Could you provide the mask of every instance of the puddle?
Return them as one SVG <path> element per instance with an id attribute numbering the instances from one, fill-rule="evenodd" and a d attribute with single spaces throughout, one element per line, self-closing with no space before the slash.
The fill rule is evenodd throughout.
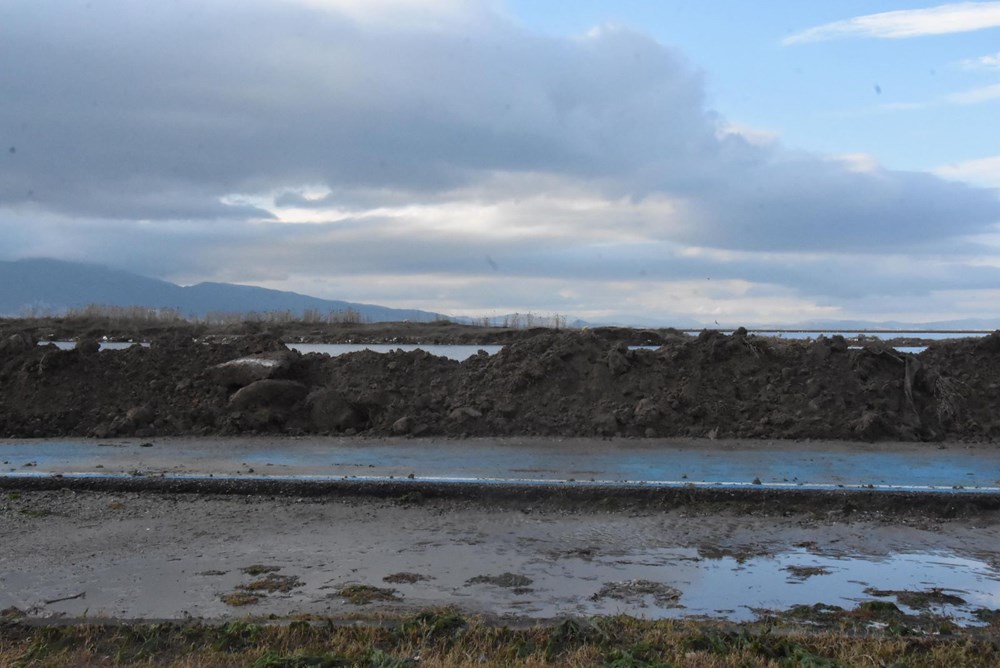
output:
<path id="1" fill-rule="evenodd" d="M 463 361 L 474 356 L 483 351 L 490 355 L 498 353 L 503 347 L 502 345 L 462 345 L 440 344 L 326 344 L 286 343 L 287 347 L 303 354 L 318 353 L 334 356 L 355 352 L 366 351 L 381 353 L 390 353 L 399 350 L 406 352 L 422 350 L 431 354 L 459 361 Z"/>
<path id="2" fill-rule="evenodd" d="M 488 549 L 479 538 L 465 540 L 412 542 L 411 547 L 380 553 L 375 559 L 368 548 L 332 561 L 281 568 L 296 584 L 287 591 L 261 595 L 259 604 L 231 609 L 220 597 L 246 584 L 246 580 L 232 564 L 207 555 L 200 559 L 180 558 L 156 563 L 139 557 L 89 566 L 85 571 L 64 579 L 56 589 L 37 574 L 9 573 L 0 579 L 0 602 L 24 608 L 85 591 L 87 596 L 40 606 L 34 614 L 53 614 L 164 618 L 192 615 L 211 617 L 244 614 L 287 614 L 359 609 L 358 603 L 331 601 L 330 591 L 345 586 L 381 585 L 400 568 L 410 569 L 414 577 L 392 581 L 393 597 L 384 604 L 394 608 L 453 604 L 468 610 L 537 618 L 625 614 L 652 619 L 702 617 L 745 622 L 799 605 L 825 604 L 851 610 L 866 600 L 890 601 L 907 614 L 933 613 L 964 626 L 980 626 L 975 610 L 1000 607 L 1000 574 L 986 562 L 945 553 L 894 554 L 880 558 L 821 556 L 802 549 L 770 556 L 705 558 L 694 548 L 656 549 L 613 555 L 549 559 Z M 961 603 L 934 603 L 918 608 L 909 607 L 896 598 L 902 592 L 924 592 L 943 589 L 944 599 Z M 507 568 L 503 575 L 519 586 L 497 586 L 495 573 Z M 807 578 L 797 575 L 803 567 L 815 573 Z M 380 604 L 371 601 L 363 609 L 376 610 Z"/>
<path id="3" fill-rule="evenodd" d="M 148 348 L 151 344 L 147 342 L 121 342 L 101 341 L 99 350 L 126 350 L 136 345 Z M 42 346 L 51 344 L 56 346 L 59 350 L 72 350 L 76 348 L 77 342 L 73 341 L 39 341 L 38 345 Z"/>
<path id="4" fill-rule="evenodd" d="M 645 563 L 624 564 L 626 579 L 642 579 L 656 581 L 680 590 L 682 594 L 677 603 L 685 607 L 649 605 L 649 617 L 675 617 L 689 615 L 705 615 L 738 621 L 753 620 L 760 610 L 786 610 L 796 605 L 826 604 L 852 609 L 864 601 L 876 599 L 894 602 L 905 613 L 930 612 L 947 616 L 957 623 L 972 625 L 979 623 L 972 612 L 981 608 L 996 608 L 1000 603 L 1000 573 L 987 562 L 945 553 L 899 553 L 875 559 L 859 557 L 823 556 L 802 549 L 770 556 L 761 556 L 744 559 L 732 556 L 704 560 L 689 551 L 661 555 L 647 553 Z M 923 609 L 910 608 L 890 596 L 875 596 L 865 591 L 874 589 L 901 592 L 924 592 L 935 589 L 944 590 L 964 600 L 961 604 L 932 604 Z M 610 612 L 604 605 L 594 612 Z"/>
<path id="5" fill-rule="evenodd" d="M 892 349 L 899 353 L 912 354 L 916 355 L 923 352 L 928 349 L 928 346 L 897 346 Z M 862 350 L 865 346 L 857 345 L 852 345 L 847 347 L 850 350 Z"/>
<path id="6" fill-rule="evenodd" d="M 749 329 L 747 333 L 761 336 L 796 340 L 813 339 L 823 336 L 828 338 L 839 335 L 848 340 L 883 340 L 902 337 L 935 340 L 942 340 L 962 338 L 974 338 L 988 336 L 991 330 L 882 330 L 878 331 L 868 330 L 765 330 Z M 693 335 L 697 335 L 703 330 L 693 329 L 681 329 L 682 332 Z M 733 330 L 723 329 L 719 332 L 728 335 L 732 335 Z"/>

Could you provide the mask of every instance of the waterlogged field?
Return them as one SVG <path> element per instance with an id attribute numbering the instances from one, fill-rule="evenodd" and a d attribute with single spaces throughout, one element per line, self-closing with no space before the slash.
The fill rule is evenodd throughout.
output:
<path id="1" fill-rule="evenodd" d="M 426 499 L 417 494 L 376 498 L 84 492 L 6 491 L 0 499 L 5 565 L 0 588 L 0 665 L 335 666 L 511 665 L 612 666 L 870 665 L 871 660 L 915 666 L 986 666 L 997 662 L 1000 526 L 990 513 L 948 518 L 838 510 L 796 512 L 791 505 L 768 514 L 723 507 L 685 506 L 668 510 L 595 500 L 585 507 L 530 501 L 486 502 Z"/>
<path id="2" fill-rule="evenodd" d="M 850 611 L 871 601 L 885 601 L 905 615 L 935 614 L 961 625 L 985 625 L 982 611 L 1000 607 L 1000 526 L 984 514 L 954 520 L 873 514 L 855 518 L 845 512 L 796 513 L 790 504 L 765 517 L 753 517 L 741 509 L 708 513 L 693 505 L 666 511 L 640 506 L 615 511 L 616 501 L 595 500 L 584 505 L 509 501 L 488 503 L 425 499 L 419 491 L 383 499 L 332 497 L 280 498 L 122 492 L 7 492 L 2 515 L 8 562 L 32 566 L 3 573 L 0 608 L 13 607 L 35 617 L 84 616 L 160 619 L 296 614 L 343 615 L 359 609 L 342 590 L 354 586 L 379 588 L 385 595 L 366 602 L 365 610 L 399 611 L 454 604 L 469 613 L 539 619 L 624 613 L 649 618 L 705 617 L 741 622 L 815 603 Z M 227 595 L 247 594 L 235 604 Z"/>
<path id="3" fill-rule="evenodd" d="M 395 341 L 384 354 L 312 355 L 288 351 L 277 337 L 261 335 L 204 341 L 171 335 L 104 355 L 92 339 L 75 351 L 38 347 L 30 336 L 9 337 L 0 402 L 5 435 L 36 438 L 0 442 L 0 557 L 0 665 L 253 665 L 257 666 L 536 665 L 995 665 L 1000 583 L 996 391 L 999 337 L 934 344 L 916 359 L 877 342 L 789 341 L 707 332 L 691 338 L 667 332 L 655 346 L 640 332 L 546 332 L 496 345 L 403 352 Z"/>

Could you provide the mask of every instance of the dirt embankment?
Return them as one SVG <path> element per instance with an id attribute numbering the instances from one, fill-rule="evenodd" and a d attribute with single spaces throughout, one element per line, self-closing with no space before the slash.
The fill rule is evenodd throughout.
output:
<path id="1" fill-rule="evenodd" d="M 461 363 L 421 352 L 382 354 L 363 352 L 336 357 L 290 352 L 278 339 L 251 335 L 232 343 L 198 343 L 180 333 L 155 340 L 150 348 L 98 352 L 96 342 L 84 341 L 72 352 L 36 345 L 30 333 L 6 331 L 0 335 L 0 437 L 235 434 L 246 433 L 488 436 L 519 435 L 697 436 L 871 440 L 990 440 L 1000 437 L 1000 331 L 981 339 L 938 342 L 918 356 L 900 354 L 878 342 L 855 351 L 840 337 L 807 342 L 769 340 L 739 332 L 729 336 L 707 331 L 697 337 L 669 336 L 657 350 L 629 350 L 626 344 L 645 335 L 630 332 L 534 332 L 492 356 L 481 354 Z"/>

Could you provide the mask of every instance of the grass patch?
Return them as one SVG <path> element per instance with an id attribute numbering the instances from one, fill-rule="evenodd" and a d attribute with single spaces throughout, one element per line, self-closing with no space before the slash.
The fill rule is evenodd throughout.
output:
<path id="1" fill-rule="evenodd" d="M 277 572 L 282 568 L 274 565 L 254 564 L 239 569 L 243 573 L 252 576 L 258 576 Z"/>
<path id="2" fill-rule="evenodd" d="M 41 509 L 25 508 L 20 511 L 24 516 L 31 518 L 42 518 L 50 516 L 53 514 L 51 510 L 47 509 Z"/>
<path id="3" fill-rule="evenodd" d="M 431 577 L 415 573 L 407 572 L 398 572 L 400 573 L 391 574 L 384 577 L 382 581 L 393 584 L 412 584 L 420 581 L 424 581 L 432 579 Z"/>
<path id="4" fill-rule="evenodd" d="M 335 668 L 352 665 L 349 660 L 336 654 L 326 653 L 319 655 L 298 654 L 290 655 L 281 655 L 276 653 L 268 652 L 252 664 L 252 668 Z"/>
<path id="5" fill-rule="evenodd" d="M 228 605 L 235 607 L 239 607 L 256 604 L 260 601 L 260 596 L 244 591 L 238 591 L 222 595 L 221 600 Z"/>
<path id="6" fill-rule="evenodd" d="M 979 620 L 990 625 L 1000 627 L 1000 609 L 996 609 L 980 608 L 975 611 L 974 614 Z"/>
<path id="7" fill-rule="evenodd" d="M 876 617 L 888 615 L 897 615 L 902 613 L 896 604 L 887 601 L 873 600 L 868 600 L 859 604 L 855 612 L 861 616 L 869 616 Z"/>
<path id="8" fill-rule="evenodd" d="M 932 606 L 951 605 L 962 605 L 967 602 L 958 596 L 940 588 L 932 588 L 928 590 L 883 590 L 872 588 L 868 588 L 864 590 L 866 594 L 878 597 L 894 597 L 901 604 L 911 608 L 925 610 Z"/>
<path id="9" fill-rule="evenodd" d="M 657 605 L 675 605 L 682 593 L 677 589 L 666 584 L 645 580 L 627 580 L 629 581 L 611 582 L 604 584 L 600 590 L 592 596 L 593 601 L 608 598 L 626 601 L 636 601 L 641 600 L 647 596 L 651 596 Z"/>
<path id="10" fill-rule="evenodd" d="M 798 580 L 805 580 L 810 577 L 829 574 L 830 570 L 828 568 L 819 566 L 803 566 L 789 565 L 784 568 L 785 571 L 789 572 L 792 578 Z"/>
<path id="11" fill-rule="evenodd" d="M 301 585 L 300 579 L 296 576 L 279 575 L 272 573 L 239 587 L 240 589 L 251 592 L 263 592 L 270 593 L 279 592 L 286 593 Z"/>
<path id="12" fill-rule="evenodd" d="M 399 597 L 395 589 L 389 588 L 380 588 L 369 585 L 357 584 L 353 584 L 342 587 L 336 591 L 336 595 L 346 599 L 349 602 L 356 605 L 363 605 L 378 601 L 386 601 L 399 600 Z"/>
<path id="13" fill-rule="evenodd" d="M 319 619 L 309 622 L 257 624 L 240 621 L 226 624 L 86 624 L 47 626 L 8 622 L 0 634 L 0 666 L 160 666 L 164 668 L 217 667 L 294 668 L 326 668 L 349 666 L 400 668 L 409 666 L 562 667 L 664 668 L 671 665 L 710 668 L 809 666 L 813 667 L 905 665 L 914 668 L 937 666 L 966 667 L 1000 665 L 1000 649 L 996 637 L 959 629 L 952 636 L 896 636 L 871 630 L 864 633 L 830 631 L 807 633 L 790 626 L 773 633 L 768 625 L 737 625 L 694 621 L 642 620 L 624 616 L 566 620 L 556 625 L 538 625 L 512 628 L 463 618 L 457 611 L 444 609 L 368 624 Z"/>
<path id="14" fill-rule="evenodd" d="M 533 583 L 533 580 L 523 575 L 506 572 L 499 575 L 482 575 L 476 576 L 466 581 L 466 585 L 483 584 L 488 584 L 503 588 L 518 589 L 527 587 Z"/>

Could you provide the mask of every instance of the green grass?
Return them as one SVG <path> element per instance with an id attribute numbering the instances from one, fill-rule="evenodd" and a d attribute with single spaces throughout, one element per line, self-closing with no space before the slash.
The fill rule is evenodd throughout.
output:
<path id="1" fill-rule="evenodd" d="M 779 631 L 763 625 L 738 626 L 686 621 L 645 621 L 623 616 L 567 620 L 559 624 L 512 628 L 465 617 L 451 608 L 374 622 L 349 624 L 327 619 L 260 624 L 244 621 L 221 624 L 187 623 L 36 626 L 14 621 L 0 622 L 0 665 L 14 667 L 79 665 L 193 667 L 317 668 L 347 666 L 378 668 L 476 666 L 602 666 L 612 668 L 664 668 L 672 665 L 705 668 L 746 666 L 831 668 L 835 666 L 983 666 L 1000 664 L 1000 650 L 996 633 L 959 631 L 949 636 L 917 635 L 902 637 L 870 630 L 865 633 L 830 631 L 808 632 L 792 625 Z"/>
<path id="2" fill-rule="evenodd" d="M 362 605 L 377 601 L 391 601 L 399 598 L 395 589 L 389 588 L 383 588 L 360 584 L 353 584 L 344 586 L 337 590 L 336 594 L 344 598 L 349 602 L 356 605 Z"/>

